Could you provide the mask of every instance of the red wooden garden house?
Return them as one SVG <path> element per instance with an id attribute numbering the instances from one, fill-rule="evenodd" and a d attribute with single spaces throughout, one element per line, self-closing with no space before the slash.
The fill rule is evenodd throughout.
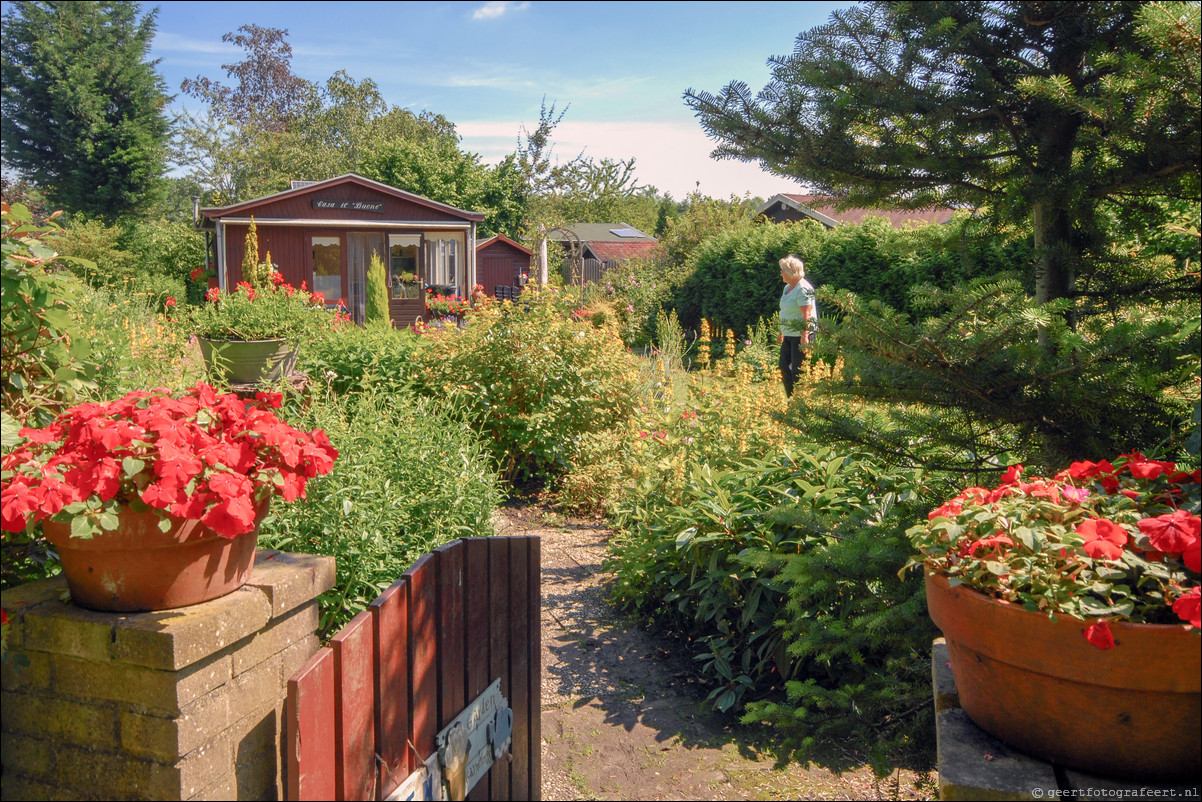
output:
<path id="1" fill-rule="evenodd" d="M 483 286 L 485 293 L 495 297 L 511 297 L 526 283 L 531 271 L 532 251 L 502 234 L 500 234 L 481 242 L 476 249 L 477 271 L 477 282 Z"/>
<path id="2" fill-rule="evenodd" d="M 257 230 L 259 255 L 264 260 L 267 254 L 288 283 L 321 292 L 331 303 L 343 299 L 356 321 L 363 322 L 367 271 L 373 252 L 381 254 L 388 273 L 391 319 L 398 328 L 426 318 L 426 291 L 468 297 L 476 279 L 476 228 L 485 215 L 444 204 L 353 174 L 318 182 L 295 182 L 290 190 L 233 205 L 199 209 L 199 226 L 205 232 L 218 286 L 227 291 L 241 280 L 245 240 L 252 216 Z"/>

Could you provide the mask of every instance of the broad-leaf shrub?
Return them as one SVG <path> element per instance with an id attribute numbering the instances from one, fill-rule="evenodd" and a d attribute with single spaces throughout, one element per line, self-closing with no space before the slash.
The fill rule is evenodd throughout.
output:
<path id="1" fill-rule="evenodd" d="M 95 398 L 100 399 L 119 397 L 131 391 L 155 387 L 166 387 L 177 391 L 193 386 L 205 377 L 204 366 L 197 347 L 187 332 L 172 323 L 169 317 L 178 314 L 178 307 L 169 309 L 165 316 L 148 297 L 128 296 L 114 288 L 89 288 L 82 291 L 72 312 L 79 335 L 90 343 L 92 358 L 97 366 Z"/>
<path id="2" fill-rule="evenodd" d="M 429 329 L 425 346 L 414 352 L 414 384 L 424 395 L 445 399 L 466 412 L 491 447 L 506 481 L 550 478 L 564 472 L 577 460 L 581 439 L 590 433 L 625 429 L 635 408 L 639 378 L 635 360 L 625 349 L 611 322 L 599 326 L 595 312 L 579 309 L 571 292 L 527 288 L 519 301 L 480 304 L 465 328 Z"/>
<path id="3" fill-rule="evenodd" d="M 716 469 L 703 462 L 689 465 L 684 482 L 672 489 L 675 499 L 646 492 L 631 497 L 624 512 L 626 531 L 616 539 L 610 568 L 615 572 L 614 600 L 621 606 L 687 634 L 704 674 L 717 683 L 710 698 L 721 711 L 739 707 L 744 693 L 777 687 L 799 668 L 787 653 L 779 617 L 789 588 L 778 576 L 790 556 L 827 547 L 860 517 L 892 502 L 892 488 L 901 482 L 878 471 L 868 463 L 816 448 L 808 452 L 785 449 L 772 459 L 745 459 L 732 469 Z"/>
<path id="4" fill-rule="evenodd" d="M 499 484 L 487 450 L 467 425 L 440 412 L 436 402 L 397 392 L 386 394 L 361 392 L 314 401 L 300 417 L 299 425 L 323 428 L 340 454 L 331 474 L 310 480 L 305 499 L 273 508 L 260 529 L 261 546 L 297 552 L 331 555 L 337 559 L 337 585 L 321 598 L 323 634 L 331 634 L 374 599 L 421 555 L 454 538 L 491 535 L 491 513 L 500 500 Z"/>
<path id="5" fill-rule="evenodd" d="M 0 243 L 3 249 L 0 306 L 0 392 L 3 413 L 29 425 L 43 425 L 66 406 L 83 398 L 93 387 L 94 364 L 89 360 L 89 342 L 77 334 L 69 311 L 84 289 L 74 277 L 49 269 L 56 255 L 53 245 L 62 231 L 52 218 L 37 222 L 25 206 L 4 204 L 0 224 Z"/>
<path id="6" fill-rule="evenodd" d="M 412 369 L 412 353 L 419 347 L 418 338 L 412 332 L 381 327 L 363 328 L 347 326 L 329 329 L 303 343 L 298 366 L 307 373 L 313 381 L 326 384 L 337 394 L 358 392 L 374 388 L 382 393 L 396 391 L 405 387 Z"/>

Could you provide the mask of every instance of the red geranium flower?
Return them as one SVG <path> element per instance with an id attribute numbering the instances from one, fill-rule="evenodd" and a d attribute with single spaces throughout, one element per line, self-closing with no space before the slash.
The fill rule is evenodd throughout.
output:
<path id="1" fill-rule="evenodd" d="M 1083 636 L 1095 647 L 1102 650 L 1107 650 L 1113 648 L 1115 644 L 1113 635 L 1106 621 L 1099 621 L 1086 628 L 1083 632 Z"/>
<path id="2" fill-rule="evenodd" d="M 1202 588 L 1195 586 L 1176 600 L 1173 605 L 1173 610 L 1182 620 L 1188 622 L 1193 628 L 1202 628 Z"/>
<path id="3" fill-rule="evenodd" d="M 180 397 L 172 397 L 164 390 L 132 393 L 114 402 L 81 404 L 68 410 L 44 430 L 21 429 L 24 442 L 0 458 L 5 477 L 0 489 L 0 524 L 5 532 L 22 532 L 29 524 L 61 513 L 74 524 L 82 518 L 93 535 L 101 531 L 96 521 L 101 510 L 115 511 L 137 499 L 152 507 L 186 519 L 203 521 L 219 534 L 230 538 L 254 529 L 256 501 L 273 492 L 290 500 L 303 496 L 306 479 L 331 471 L 337 453 L 323 431 L 301 432 L 278 419 L 271 407 L 279 405 L 274 393 L 248 403 L 231 394 L 219 395 L 209 385 L 200 384 Z M 103 504 L 73 513 L 62 512 L 67 505 L 83 500 Z"/>
<path id="4" fill-rule="evenodd" d="M 1159 551 L 1171 554 L 1181 554 L 1202 536 L 1202 519 L 1183 510 L 1178 510 L 1170 514 L 1140 520 L 1138 524 L 1140 531 L 1148 537 L 1154 547 Z"/>
<path id="5" fill-rule="evenodd" d="M 1128 543 L 1128 533 L 1123 527 L 1108 520 L 1091 518 L 1084 521 L 1075 530 L 1085 538 L 1084 550 L 1093 559 L 1117 560 L 1121 558 L 1123 547 Z"/>

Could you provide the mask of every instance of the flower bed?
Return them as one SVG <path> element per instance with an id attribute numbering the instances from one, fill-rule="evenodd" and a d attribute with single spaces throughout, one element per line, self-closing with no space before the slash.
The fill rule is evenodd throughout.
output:
<path id="1" fill-rule="evenodd" d="M 21 428 L 22 442 L 0 460 L 3 473 L 0 531 L 18 533 L 47 518 L 70 524 L 73 537 L 90 537 L 118 528 L 117 513 L 126 506 L 136 511 L 152 509 L 184 519 L 198 520 L 228 539 L 255 529 L 255 502 L 275 493 L 288 502 L 304 495 L 307 479 L 330 472 L 337 454 L 323 431 L 302 432 L 279 420 L 273 411 L 282 401 L 279 393 L 258 393 L 254 402 L 243 401 L 232 394 L 218 395 L 212 387 L 202 383 L 176 398 L 162 390 L 133 393 L 109 403 L 87 403 L 71 408 L 44 429 Z"/>
<path id="2" fill-rule="evenodd" d="M 1136 451 L 1111 461 L 1075 463 L 1052 478 L 1024 477 L 1022 466 L 1012 466 L 995 489 L 971 487 L 930 513 L 928 523 L 912 528 L 908 534 L 922 554 L 911 561 L 948 577 L 953 586 L 963 584 L 992 597 L 1051 614 L 1061 613 L 1092 622 L 1083 633 L 1097 648 L 1109 649 L 1115 644 L 1108 622 L 1159 623 L 1186 622 L 1199 629 L 1201 521 L 1198 516 L 1202 478 L 1199 471 L 1181 472 L 1174 463 L 1149 459 Z"/>
<path id="3" fill-rule="evenodd" d="M 218 288 L 210 289 L 206 296 L 208 303 L 191 309 L 189 324 L 198 337 L 214 340 L 239 340 L 248 341 L 297 338 L 319 323 L 344 323 L 350 320 L 343 309 L 330 318 L 325 312 L 326 299 L 318 292 L 308 293 L 303 282 L 299 290 L 286 283 L 280 273 L 273 271 L 266 285 L 257 288 L 246 282 L 239 282 L 232 292 L 224 293 Z"/>

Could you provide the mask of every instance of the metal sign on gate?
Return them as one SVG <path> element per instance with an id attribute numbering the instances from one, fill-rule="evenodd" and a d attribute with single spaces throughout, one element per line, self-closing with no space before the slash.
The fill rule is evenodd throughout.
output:
<path id="1" fill-rule="evenodd" d="M 436 736 L 437 751 L 387 798 L 415 802 L 419 800 L 463 800 L 494 764 L 509 752 L 511 745 L 514 715 L 500 689 L 499 677 Z"/>

